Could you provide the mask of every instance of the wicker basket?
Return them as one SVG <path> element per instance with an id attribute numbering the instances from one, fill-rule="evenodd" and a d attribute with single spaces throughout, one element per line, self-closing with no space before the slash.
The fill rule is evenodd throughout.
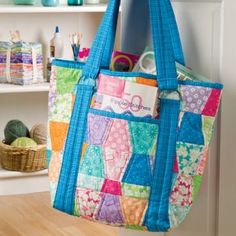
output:
<path id="1" fill-rule="evenodd" d="M 8 145 L 4 144 L 4 142 L 0 142 L 0 159 L 2 168 L 13 171 L 30 172 L 38 171 L 47 168 L 46 161 L 46 145 L 39 145 L 36 147 L 27 148 L 19 147 L 15 147 Z"/>

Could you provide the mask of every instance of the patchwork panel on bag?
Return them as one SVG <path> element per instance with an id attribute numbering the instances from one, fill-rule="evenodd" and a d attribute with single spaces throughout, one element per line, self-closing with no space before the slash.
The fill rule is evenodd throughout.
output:
<path id="1" fill-rule="evenodd" d="M 120 201 L 120 197 L 116 195 L 113 195 L 106 193 L 103 198 L 99 211 L 96 218 L 97 220 L 111 224 L 119 225 L 123 225 L 124 223 L 123 214 L 122 216 Z"/>
<path id="2" fill-rule="evenodd" d="M 97 145 L 102 145 L 104 141 L 105 137 L 105 134 L 108 126 L 111 125 L 112 121 L 110 118 L 106 117 L 98 116 L 91 114 L 89 114 L 88 117 L 88 141 L 90 144 Z"/>
<path id="3" fill-rule="evenodd" d="M 87 137 L 83 146 L 83 153 L 80 166 L 80 172 L 78 179 L 79 187 L 90 189 L 104 194 L 104 198 L 100 203 L 96 220 L 116 225 L 125 225 L 129 228 L 131 227 L 143 229 L 143 225 L 144 217 L 148 204 L 152 180 L 152 171 L 156 149 L 156 144 L 158 132 L 158 125 L 114 118 L 90 113 L 88 119 Z M 172 188 L 170 199 L 169 215 L 172 226 L 181 222 L 187 214 L 200 189 L 203 171 L 207 160 L 208 147 L 211 137 L 211 133 L 214 117 L 200 115 L 207 103 L 205 100 L 197 112 L 184 111 L 180 113 L 178 141 L 176 148 L 176 156 L 173 168 Z M 104 170 L 104 177 L 93 176 L 94 180 L 85 177 L 89 172 L 81 172 L 84 166 L 92 166 L 103 166 Z M 97 153 L 90 154 L 91 158 L 89 162 L 85 162 L 90 148 L 95 146 L 98 147 Z M 204 91 L 210 96 L 212 89 Z M 79 178 L 87 179 L 84 183 Z M 86 184 L 86 181 L 92 183 L 94 184 Z M 95 164 L 98 159 L 100 164 Z M 108 217 L 112 214 L 112 218 Z"/>
<path id="4" fill-rule="evenodd" d="M 198 174 L 199 167 L 200 163 L 203 159 L 205 154 L 205 146 L 192 144 L 179 142 L 177 144 L 177 150 L 178 168 L 178 172 L 185 175 L 186 176 L 193 176 Z"/>
<path id="5" fill-rule="evenodd" d="M 48 172 L 48 176 L 50 181 L 55 183 L 58 182 L 60 172 L 61 164 L 61 153 L 55 152 L 53 151 L 51 155 L 51 158 Z"/>
<path id="6" fill-rule="evenodd" d="M 202 119 L 200 114 L 196 114 L 188 112 L 185 112 L 182 118 L 182 120 L 178 137 L 178 141 L 202 145 L 204 145 L 204 137 L 202 131 Z"/>
<path id="7" fill-rule="evenodd" d="M 87 137 L 83 145 L 82 156 L 80 161 L 79 172 L 77 180 L 77 193 L 82 191 L 90 190 L 103 194 L 101 202 L 97 202 L 96 208 L 93 203 L 90 210 L 86 208 L 90 205 L 82 206 L 77 205 L 75 212 L 79 212 L 80 215 L 87 218 L 89 217 L 106 223 L 117 225 L 124 225 L 132 227 L 139 227 L 143 229 L 143 221 L 147 206 L 151 188 L 153 159 L 156 149 L 156 143 L 158 132 L 158 125 L 150 123 L 108 117 L 100 115 L 89 113 L 88 117 L 87 132 Z M 99 209 L 94 218 L 91 212 L 94 212 L 94 208 Z M 77 194 L 77 198 L 74 202 L 79 202 L 81 200 Z M 135 217 L 131 214 L 136 210 Z"/>
<path id="8" fill-rule="evenodd" d="M 221 94 L 221 90 L 219 89 L 212 89 L 212 91 L 208 100 L 205 106 L 203 112 L 202 110 L 202 115 L 215 117 L 216 114 L 219 106 L 220 98 Z"/>
<path id="9" fill-rule="evenodd" d="M 189 206 L 182 206 L 174 205 L 170 205 L 169 208 L 169 216 L 170 224 L 171 228 L 175 228 L 176 227 L 183 222 L 183 221 L 186 217 L 189 212 L 191 207 Z"/>
<path id="10" fill-rule="evenodd" d="M 134 154 L 131 159 L 121 182 L 126 183 L 137 185 L 150 186 L 151 184 L 151 173 L 150 160 L 149 156 L 145 155 L 136 155 Z"/>
<path id="11" fill-rule="evenodd" d="M 49 126 L 51 141 L 52 151 L 61 152 L 63 149 L 65 144 L 68 128 L 69 127 L 68 123 L 63 122 L 59 122 L 51 121 L 49 122 Z"/>
<path id="12" fill-rule="evenodd" d="M 126 224 L 131 225 L 142 225 L 143 220 L 144 218 L 145 212 L 147 205 L 147 200 L 143 199 L 132 198 L 128 197 L 122 197 L 121 200 L 122 209 Z"/>
<path id="13" fill-rule="evenodd" d="M 196 86 L 185 85 L 187 86 L 181 86 L 180 89 L 183 99 L 183 111 L 188 112 L 196 113 L 197 114 L 201 114 L 204 109 L 207 102 L 212 91 L 212 89 L 211 88 Z"/>
<path id="14" fill-rule="evenodd" d="M 76 207 L 78 208 L 79 214 L 85 218 L 90 219 L 95 219 L 97 216 L 99 208 L 100 203 L 101 204 L 104 194 L 99 192 L 87 189 L 85 189 L 77 188 L 76 193 L 77 205 Z"/>
<path id="15" fill-rule="evenodd" d="M 184 220 L 191 208 L 192 202 L 196 200 L 201 184 L 204 170 L 207 162 L 209 145 L 212 137 L 213 129 L 215 118 L 220 102 L 221 89 L 213 88 L 208 88 L 203 86 L 185 85 L 179 86 L 181 95 L 183 100 L 182 107 L 179 117 L 179 126 L 178 141 L 176 147 L 176 152 L 177 156 L 173 170 L 174 174 L 172 180 L 172 188 L 171 195 L 169 199 L 169 215 L 170 223 L 172 228 L 177 226 Z"/>
<path id="16" fill-rule="evenodd" d="M 104 158 L 106 170 L 106 177 L 112 179 L 119 181 L 122 178 L 123 172 L 129 160 L 131 155 L 131 151 L 130 136 L 128 128 L 128 122 L 123 120 L 113 119 L 110 127 L 108 127 L 106 140 L 104 142 L 103 146 L 104 154 Z"/>
<path id="17" fill-rule="evenodd" d="M 48 135 L 47 144 L 47 157 L 49 165 L 49 177 L 51 197 L 51 204 L 54 205 L 54 199 L 56 194 L 58 181 L 59 179 L 65 144 L 71 116 L 73 106 L 74 98 L 74 90 L 75 84 L 79 81 L 81 74 L 81 69 L 77 69 L 73 68 L 70 69 L 58 66 L 53 65 L 51 71 L 49 95 L 48 104 L 48 126 L 47 137 Z"/>
<path id="18" fill-rule="evenodd" d="M 70 94 L 73 92 L 76 82 L 77 84 L 79 80 L 82 75 L 82 70 L 75 69 L 71 68 L 57 67 L 56 70 L 56 79 L 57 93 L 61 95 L 66 94 Z"/>
<path id="19" fill-rule="evenodd" d="M 77 186 L 81 188 L 90 189 L 98 191 L 100 191 L 102 187 L 104 182 L 104 178 L 96 177 L 97 176 L 92 176 L 85 174 L 79 173 L 77 181 Z"/>
<path id="20" fill-rule="evenodd" d="M 183 175 L 179 175 L 176 180 L 175 184 L 172 190 L 170 198 L 170 201 L 172 205 L 185 206 L 191 206 L 192 204 L 192 192 L 193 192 L 192 188 L 193 184 L 192 185 L 193 179 L 191 176 L 187 177 Z"/>
<path id="21" fill-rule="evenodd" d="M 54 182 L 50 181 L 49 184 L 50 190 L 51 204 L 52 205 L 53 205 L 56 193 L 58 182 Z"/>
<path id="22" fill-rule="evenodd" d="M 105 179 L 103 186 L 101 190 L 101 191 L 105 193 L 109 193 L 115 195 L 122 195 L 121 186 L 120 182 L 107 179 Z"/>
<path id="23" fill-rule="evenodd" d="M 202 115 L 202 129 L 204 137 L 204 141 L 205 145 L 209 145 L 212 137 L 213 131 L 214 122 L 215 118 L 207 116 Z"/>
<path id="24" fill-rule="evenodd" d="M 158 130 L 158 123 L 151 119 L 143 120 L 139 117 L 126 116 L 108 112 L 103 115 L 93 112 L 89 112 L 87 122 L 87 131 L 85 135 L 79 165 L 79 169 L 75 188 L 74 215 L 81 216 L 90 220 L 100 221 L 108 224 L 141 230 L 147 230 L 144 224 L 144 220 L 148 204 L 152 183 L 153 167 L 157 150 Z M 169 199 L 169 219 L 171 227 L 176 227 L 182 222 L 188 213 L 199 192 L 208 155 L 208 150 L 211 139 L 215 117 L 219 106 L 221 90 L 204 86 L 194 85 L 194 80 L 190 84 L 182 82 L 178 86 L 179 93 L 163 93 L 167 99 L 181 99 L 181 108 L 177 133 L 176 155 L 173 170 L 171 192 Z M 52 205 L 54 200 L 62 162 L 64 149 L 76 91 L 75 85 L 81 77 L 81 70 L 70 68 L 54 67 L 52 69 L 52 74 L 50 83 L 49 104 L 48 142 L 47 146 L 48 160 L 51 160 L 49 167 L 49 175 Z M 138 78 L 132 77 L 122 79 L 135 82 Z"/>
<path id="25" fill-rule="evenodd" d="M 197 176 L 193 176 L 193 189 L 192 198 L 193 202 L 196 200 L 198 193 L 199 192 L 202 181 L 202 176 L 196 175 Z"/>
<path id="26" fill-rule="evenodd" d="M 142 123 L 134 122 L 130 122 L 129 124 L 129 128 L 132 135 L 131 138 L 133 149 L 133 153 L 138 154 L 142 154 L 146 155 L 150 154 L 151 151 L 157 139 L 157 129 L 156 125 L 152 124 Z"/>
<path id="27" fill-rule="evenodd" d="M 102 151 L 101 147 L 93 145 L 89 145 L 86 151 L 83 159 L 80 166 L 79 173 L 81 173 L 89 176 L 93 176 L 97 177 L 104 178 L 104 165 L 103 160 Z"/>
<path id="28" fill-rule="evenodd" d="M 150 187 L 148 186 L 137 185 L 125 183 L 122 183 L 122 195 L 127 196 L 125 197 L 137 198 L 141 198 L 148 199 L 150 194 Z"/>
<path id="29" fill-rule="evenodd" d="M 72 112 L 73 103 L 72 96 L 71 94 L 65 94 L 63 95 L 59 95 L 55 97 L 51 97 L 52 107 L 49 111 L 49 118 L 52 120 L 60 122 L 67 122 L 67 124 L 70 120 L 70 115 Z"/>

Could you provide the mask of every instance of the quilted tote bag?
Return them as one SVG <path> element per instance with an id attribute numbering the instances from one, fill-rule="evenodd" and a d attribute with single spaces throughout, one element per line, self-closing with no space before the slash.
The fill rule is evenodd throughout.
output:
<path id="1" fill-rule="evenodd" d="M 50 85 L 49 102 L 48 145 L 49 176 L 51 191 L 51 200 L 54 208 L 69 214 L 112 225 L 148 231 L 166 232 L 180 224 L 186 217 L 199 192 L 213 130 L 214 121 L 219 107 L 222 85 L 205 80 L 189 71 L 184 66 L 184 59 L 174 14 L 169 0 L 149 0 L 150 16 L 154 52 L 157 71 L 157 76 L 136 72 L 116 72 L 108 70 L 114 42 L 120 0 L 110 0 L 106 11 L 99 27 L 86 65 L 77 62 L 54 60 Z M 159 114 L 155 118 L 148 116 L 136 116 L 129 113 L 122 113 L 95 107 L 94 102 L 97 98 L 98 89 L 101 78 L 105 78 L 108 86 L 129 81 L 129 85 L 135 87 L 139 81 L 150 81 L 143 84 L 144 90 L 152 89 L 153 93 L 158 90 L 160 102 L 158 106 Z M 177 75 L 176 62 L 182 64 L 181 73 Z"/>

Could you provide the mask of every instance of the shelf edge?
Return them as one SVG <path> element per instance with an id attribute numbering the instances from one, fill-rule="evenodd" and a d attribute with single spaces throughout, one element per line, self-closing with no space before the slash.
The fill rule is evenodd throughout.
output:
<path id="1" fill-rule="evenodd" d="M 94 13 L 105 12 L 107 4 L 101 4 L 94 6 L 85 5 L 81 6 L 71 6 L 63 5 L 56 7 L 45 7 L 40 5 L 34 6 L 7 5 L 2 4 L 1 6 L 0 4 L 0 13 Z"/>
<path id="2" fill-rule="evenodd" d="M 24 172 L 10 171 L 2 169 L 0 169 L 0 180 L 2 179 L 19 178 L 24 178 L 37 176 L 41 176 L 46 175 L 48 174 L 48 170 L 46 169 L 41 171 L 25 173 Z"/>

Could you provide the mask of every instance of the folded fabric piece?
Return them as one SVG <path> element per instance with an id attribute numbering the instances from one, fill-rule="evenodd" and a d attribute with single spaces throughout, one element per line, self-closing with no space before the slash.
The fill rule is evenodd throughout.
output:
<path id="1" fill-rule="evenodd" d="M 21 41 L 16 43 L 4 42 L 0 42 L 0 83 L 11 83 L 23 85 L 28 84 L 36 83 L 40 83 L 44 81 L 43 76 L 43 64 L 42 45 L 38 43 L 29 43 Z"/>

